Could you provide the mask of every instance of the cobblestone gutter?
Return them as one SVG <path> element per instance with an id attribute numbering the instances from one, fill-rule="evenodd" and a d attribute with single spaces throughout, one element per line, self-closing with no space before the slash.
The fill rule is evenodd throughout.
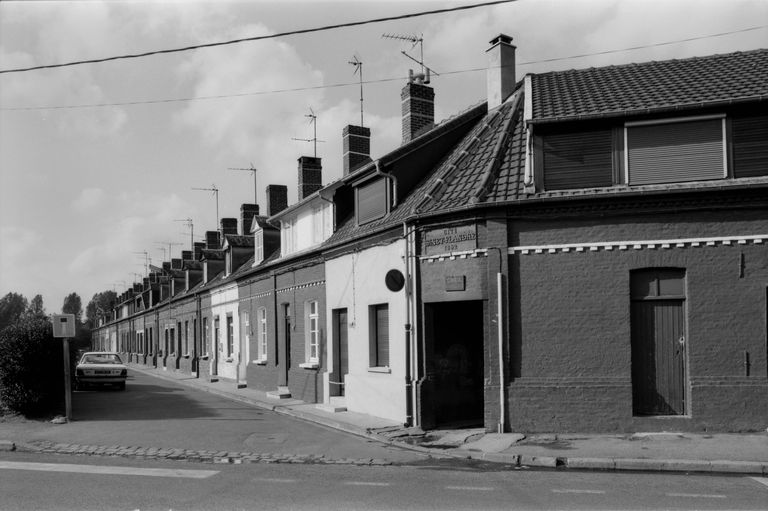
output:
<path id="1" fill-rule="evenodd" d="M 26 444 L 15 445 L 15 450 L 22 452 L 31 452 L 86 456 L 121 457 L 133 459 L 164 460 L 224 464 L 273 463 L 298 464 L 336 464 L 343 465 L 376 466 L 393 465 L 393 462 L 381 459 L 364 458 L 360 459 L 341 458 L 337 459 L 328 458 L 323 455 L 302 455 L 270 453 L 236 452 L 204 450 L 172 449 L 167 448 L 112 445 L 111 446 L 56 443 L 48 441 L 37 441 Z"/>

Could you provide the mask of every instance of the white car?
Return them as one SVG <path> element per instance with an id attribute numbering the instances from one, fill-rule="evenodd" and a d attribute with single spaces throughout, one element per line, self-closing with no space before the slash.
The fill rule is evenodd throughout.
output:
<path id="1" fill-rule="evenodd" d="M 85 352 L 82 357 L 76 368 L 75 377 L 75 388 L 81 389 L 89 385 L 101 385 L 108 384 L 116 386 L 121 390 L 125 390 L 126 386 L 127 372 L 127 368 L 122 362 L 118 354 L 111 352 Z"/>

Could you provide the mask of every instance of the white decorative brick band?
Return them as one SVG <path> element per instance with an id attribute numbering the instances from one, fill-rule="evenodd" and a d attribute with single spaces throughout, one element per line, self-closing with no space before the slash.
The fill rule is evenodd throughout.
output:
<path id="1" fill-rule="evenodd" d="M 325 284 L 325 280 L 319 280 L 321 281 L 316 281 L 308 283 L 300 284 L 283 288 L 276 290 L 277 294 L 282 293 L 289 292 L 294 290 L 307 288 Z"/>
<path id="2" fill-rule="evenodd" d="M 507 247 L 508 255 L 519 254 L 532 254 L 578 252 L 591 251 L 589 252 L 618 250 L 622 251 L 650 249 L 655 250 L 663 250 L 675 248 L 698 247 L 706 246 L 711 247 L 719 245 L 727 246 L 752 244 L 757 245 L 765 243 L 768 239 L 768 234 L 757 235 L 701 238 L 672 239 L 664 240 L 622 241 L 541 245 Z"/>
<path id="3" fill-rule="evenodd" d="M 454 252 L 429 256 L 420 256 L 420 261 L 425 262 L 430 262 L 450 260 L 473 258 L 483 256 L 487 256 L 488 249 L 482 248 L 471 250 Z"/>

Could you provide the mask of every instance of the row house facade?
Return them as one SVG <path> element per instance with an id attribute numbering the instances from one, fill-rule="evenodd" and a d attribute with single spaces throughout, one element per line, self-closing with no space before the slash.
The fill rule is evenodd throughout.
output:
<path id="1" fill-rule="evenodd" d="M 121 302 L 93 333 L 95 347 L 120 351 L 133 362 L 265 392 L 274 399 L 293 397 L 341 413 L 347 410 L 424 428 L 483 425 L 488 431 L 562 431 L 600 432 L 682 430 L 741 431 L 762 429 L 768 419 L 768 102 L 768 50 L 515 76 L 515 48 L 510 37 L 499 34 L 488 47 L 487 99 L 441 122 L 434 123 L 434 91 L 422 76 L 413 74 L 402 91 L 403 145 L 375 160 L 370 157 L 370 130 L 359 126 L 344 127 L 343 177 L 323 186 L 321 159 L 301 156 L 298 161 L 299 202 L 289 207 L 285 187 L 269 185 L 265 215 L 254 205 L 242 205 L 240 219 L 222 219 L 221 230 L 208 232 L 204 243 L 153 272 L 121 297 Z"/>

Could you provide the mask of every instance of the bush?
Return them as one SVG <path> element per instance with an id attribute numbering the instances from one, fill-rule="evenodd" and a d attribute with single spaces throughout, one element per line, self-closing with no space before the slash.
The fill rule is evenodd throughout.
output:
<path id="1" fill-rule="evenodd" d="M 37 317 L 24 317 L 0 331 L 0 400 L 10 410 L 27 415 L 43 415 L 54 411 L 60 406 L 63 399 L 63 369 L 61 340 L 53 338 L 51 323 L 45 319 Z"/>

